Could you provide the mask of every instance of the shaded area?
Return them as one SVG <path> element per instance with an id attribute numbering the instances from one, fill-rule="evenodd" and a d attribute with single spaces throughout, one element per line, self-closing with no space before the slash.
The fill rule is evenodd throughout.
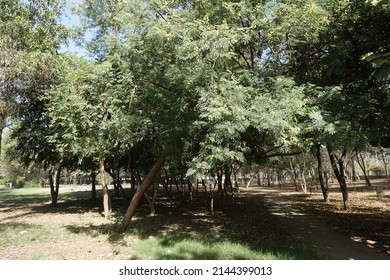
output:
<path id="1" fill-rule="evenodd" d="M 375 207 L 368 209 L 364 207 L 354 207 L 353 210 L 337 210 L 337 204 L 327 204 L 319 199 L 314 199 L 309 195 L 289 193 L 282 193 L 274 189 L 263 190 L 265 196 L 270 206 L 271 211 L 296 238 L 299 239 L 310 248 L 322 253 L 324 258 L 337 259 L 390 259 L 387 248 L 389 240 L 389 234 L 390 226 L 387 212 L 380 208 L 375 209 Z M 339 201 L 340 207 L 343 201 Z"/>
<path id="2" fill-rule="evenodd" d="M 233 242 L 227 239 L 205 237 L 201 236 L 185 235 L 169 235 L 150 238 L 134 246 L 138 253 L 142 259 L 167 260 L 244 260 L 267 259 L 274 260 L 303 259 L 312 259 L 317 258 L 312 254 L 308 253 L 308 251 L 294 247 L 290 247 L 285 245 L 266 245 L 248 246 Z"/>
<path id="3" fill-rule="evenodd" d="M 301 248 L 301 244 L 291 237 L 281 226 L 278 220 L 270 215 L 263 198 L 260 194 L 243 194 L 228 198 L 223 202 L 216 203 L 217 210 L 212 213 L 208 210 L 210 200 L 205 196 L 199 195 L 192 201 L 181 199 L 172 199 L 161 197 L 156 206 L 157 215 L 153 216 L 148 215 L 149 208 L 145 204 L 140 207 L 130 229 L 125 232 L 121 232 L 120 223 L 113 225 L 66 226 L 67 230 L 75 234 L 85 234 L 92 237 L 96 237 L 102 234 L 106 235 L 109 242 L 117 245 L 126 246 L 130 236 L 139 240 L 128 248 L 136 248 L 133 258 L 160 259 L 257 259 L 261 258 L 276 259 L 313 259 L 317 258 L 314 254 Z M 119 215 L 125 209 L 113 208 L 118 210 L 115 215 Z"/>

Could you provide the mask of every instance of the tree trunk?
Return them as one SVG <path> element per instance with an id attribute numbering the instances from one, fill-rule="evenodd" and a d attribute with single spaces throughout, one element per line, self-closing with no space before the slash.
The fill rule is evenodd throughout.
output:
<path id="1" fill-rule="evenodd" d="M 129 227 L 131 220 L 134 215 L 135 211 L 139 204 L 142 198 L 146 191 L 153 182 L 155 176 L 160 170 L 167 156 L 167 152 L 163 152 L 150 171 L 142 183 L 139 187 L 134 195 L 126 212 L 122 223 L 123 228 L 127 229 Z"/>
<path id="2" fill-rule="evenodd" d="M 217 196 L 219 196 L 219 194 L 222 198 L 223 196 L 223 189 L 222 180 L 223 172 L 221 171 L 219 172 L 217 172 Z"/>
<path id="3" fill-rule="evenodd" d="M 306 192 L 307 194 L 307 185 L 305 175 L 305 171 L 304 169 L 300 171 L 300 175 L 302 180 L 301 181 L 301 188 L 305 194 Z"/>
<path id="4" fill-rule="evenodd" d="M 258 171 L 257 176 L 257 186 L 260 187 L 262 186 L 262 175 L 263 177 L 262 172 Z"/>
<path id="5" fill-rule="evenodd" d="M 188 191 L 188 198 L 191 202 L 193 199 L 193 185 L 191 181 L 192 178 L 190 176 L 187 181 Z"/>
<path id="6" fill-rule="evenodd" d="M 232 187 L 231 176 L 232 172 L 230 167 L 228 166 L 226 166 L 225 169 L 224 173 L 225 173 L 224 187 L 224 191 L 230 193 L 232 193 Z"/>
<path id="7" fill-rule="evenodd" d="M 103 206 L 105 219 L 107 219 L 107 221 L 110 217 L 111 210 L 111 202 L 108 188 L 105 173 L 104 160 L 100 160 L 99 163 L 100 174 L 101 180 L 102 189 L 103 197 Z"/>
<path id="8" fill-rule="evenodd" d="M 248 183 L 247 183 L 245 188 L 247 189 L 251 186 L 250 185 L 255 177 L 258 176 L 258 172 L 256 175 L 256 173 L 252 175 L 249 180 Z"/>
<path id="9" fill-rule="evenodd" d="M 289 160 L 290 168 L 291 172 L 293 176 L 292 175 L 293 179 L 293 183 L 295 187 L 295 191 L 298 191 L 298 184 L 297 182 L 298 176 L 295 165 L 294 165 L 292 160 L 291 159 Z"/>
<path id="10" fill-rule="evenodd" d="M 57 207 L 59 189 L 60 179 L 60 175 L 62 167 L 62 160 L 61 160 L 56 169 L 54 166 L 50 167 L 48 177 L 49 177 L 49 181 L 51 197 L 51 204 L 53 207 Z M 54 171 L 54 176 L 53 173 L 53 169 Z"/>
<path id="11" fill-rule="evenodd" d="M 316 155 L 318 164 L 317 167 L 319 179 L 319 181 L 323 195 L 325 203 L 329 203 L 329 190 L 328 186 L 325 182 L 324 178 L 324 174 L 322 162 L 321 149 L 322 148 L 320 143 L 317 143 L 316 146 Z"/>
<path id="12" fill-rule="evenodd" d="M 155 216 L 156 211 L 155 210 L 155 206 L 158 190 L 158 183 L 155 183 L 154 185 L 153 183 L 152 198 L 150 198 L 146 191 L 145 194 L 144 194 L 147 200 L 150 210 L 150 216 Z"/>
<path id="13" fill-rule="evenodd" d="M 345 170 L 345 161 L 346 151 L 344 147 L 341 158 L 338 161 L 336 156 L 331 148 L 329 144 L 327 145 L 329 157 L 331 162 L 332 168 L 339 183 L 343 197 L 344 207 L 346 210 L 350 209 L 350 205 L 347 187 L 347 185 L 344 174 Z"/>
<path id="14" fill-rule="evenodd" d="M 367 170 L 363 155 L 360 153 L 358 153 L 357 156 L 357 161 L 359 165 L 363 172 L 367 186 L 368 187 L 372 187 L 371 182 L 368 176 L 367 171 Z"/>
<path id="15" fill-rule="evenodd" d="M 131 194 L 134 194 L 135 190 L 135 187 L 136 181 L 135 177 L 132 173 L 131 175 Z"/>
<path id="16" fill-rule="evenodd" d="M 91 199 L 94 201 L 96 201 L 96 173 L 97 172 L 93 171 L 91 173 L 91 179 L 92 191 L 92 195 Z"/>
<path id="17" fill-rule="evenodd" d="M 390 181 L 388 169 L 388 161 L 386 157 L 385 153 L 383 149 L 381 149 L 381 156 L 382 162 L 384 166 L 384 168 L 386 179 L 389 185 L 390 185 Z"/>
<path id="18" fill-rule="evenodd" d="M 3 126 L 1 127 L 0 128 L 0 159 L 1 161 L 2 151 L 2 136 L 4 128 Z"/>
<path id="19" fill-rule="evenodd" d="M 355 156 L 354 154 L 351 158 L 351 162 L 352 178 L 352 182 L 356 182 L 357 180 L 357 175 L 355 165 Z"/>

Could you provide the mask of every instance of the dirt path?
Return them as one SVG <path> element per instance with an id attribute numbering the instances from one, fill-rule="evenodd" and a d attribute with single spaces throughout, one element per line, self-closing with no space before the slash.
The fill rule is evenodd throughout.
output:
<path id="1" fill-rule="evenodd" d="M 260 188 L 256 188 L 256 191 L 260 192 L 264 195 L 266 203 L 269 205 L 271 214 L 277 217 L 288 232 L 301 242 L 306 247 L 322 256 L 326 259 L 341 260 L 353 259 L 360 260 L 385 260 L 390 259 L 390 255 L 375 250 L 362 243 L 356 242 L 349 237 L 337 231 L 337 229 L 332 228 L 320 220 L 301 211 L 286 201 L 285 197 L 279 192 L 272 189 Z"/>

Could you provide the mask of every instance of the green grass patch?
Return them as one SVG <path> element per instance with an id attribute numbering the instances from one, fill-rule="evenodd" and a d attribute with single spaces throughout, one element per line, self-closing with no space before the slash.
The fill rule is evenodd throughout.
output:
<path id="1" fill-rule="evenodd" d="M 20 189 L 0 188 L 0 201 L 11 201 L 29 203 L 40 203 L 50 201 L 50 191 L 49 189 L 39 188 L 27 188 L 29 189 L 24 188 Z"/>
<path id="2" fill-rule="evenodd" d="M 301 248 L 296 248 L 284 245 L 264 246 L 259 246 L 254 248 L 227 240 L 223 240 L 199 236 L 162 236 L 158 237 L 151 237 L 147 239 L 139 240 L 132 248 L 132 254 L 136 259 L 151 260 L 291 260 L 318 259 L 315 255 Z"/>
<path id="3" fill-rule="evenodd" d="M 43 203 L 51 201 L 50 190 L 49 188 L 11 188 L 6 188 L 2 187 L 0 190 L 0 201 L 16 202 L 31 203 Z M 76 186 L 73 191 L 69 191 L 69 188 L 63 190 L 60 185 L 58 200 L 60 201 L 63 200 L 67 201 L 78 200 L 86 200 L 91 198 L 91 191 L 77 190 Z"/>
<path id="4" fill-rule="evenodd" d="M 37 225 L 21 224 L 0 224 L 0 248 L 8 246 L 24 244 L 28 244 L 34 242 L 38 243 L 46 241 L 53 235 L 51 231 L 47 228 L 42 226 Z"/>
<path id="5" fill-rule="evenodd" d="M 45 259 L 45 255 L 44 252 L 35 252 L 31 253 L 28 253 L 25 257 L 26 260 L 43 260 Z"/>

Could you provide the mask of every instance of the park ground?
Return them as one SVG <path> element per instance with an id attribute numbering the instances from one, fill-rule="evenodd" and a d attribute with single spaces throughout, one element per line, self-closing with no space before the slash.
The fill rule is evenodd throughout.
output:
<path id="1" fill-rule="evenodd" d="M 49 190 L 45 188 L 31 189 L 14 189 L 0 188 L 0 259 L 40 259 L 105 260 L 116 259 L 390 259 L 390 189 L 384 181 L 374 181 L 374 185 L 382 187 L 368 190 L 362 181 L 349 186 L 352 210 L 343 210 L 341 195 L 336 186 L 331 189 L 331 202 L 327 204 L 322 202 L 322 195 L 318 189 L 310 189 L 308 193 L 296 192 L 294 187 L 250 187 L 214 203 L 214 211 L 210 212 L 210 199 L 203 194 L 195 195 L 191 202 L 186 197 L 171 199 L 160 192 L 156 207 L 156 215 L 149 217 L 147 204 L 141 205 L 129 230 L 125 232 L 120 231 L 119 222 L 129 200 L 113 197 L 114 212 L 111 220 L 107 221 L 102 218 L 100 201 L 95 202 L 90 200 L 89 186 L 60 186 L 60 202 L 56 208 L 52 208 L 49 202 Z"/>

